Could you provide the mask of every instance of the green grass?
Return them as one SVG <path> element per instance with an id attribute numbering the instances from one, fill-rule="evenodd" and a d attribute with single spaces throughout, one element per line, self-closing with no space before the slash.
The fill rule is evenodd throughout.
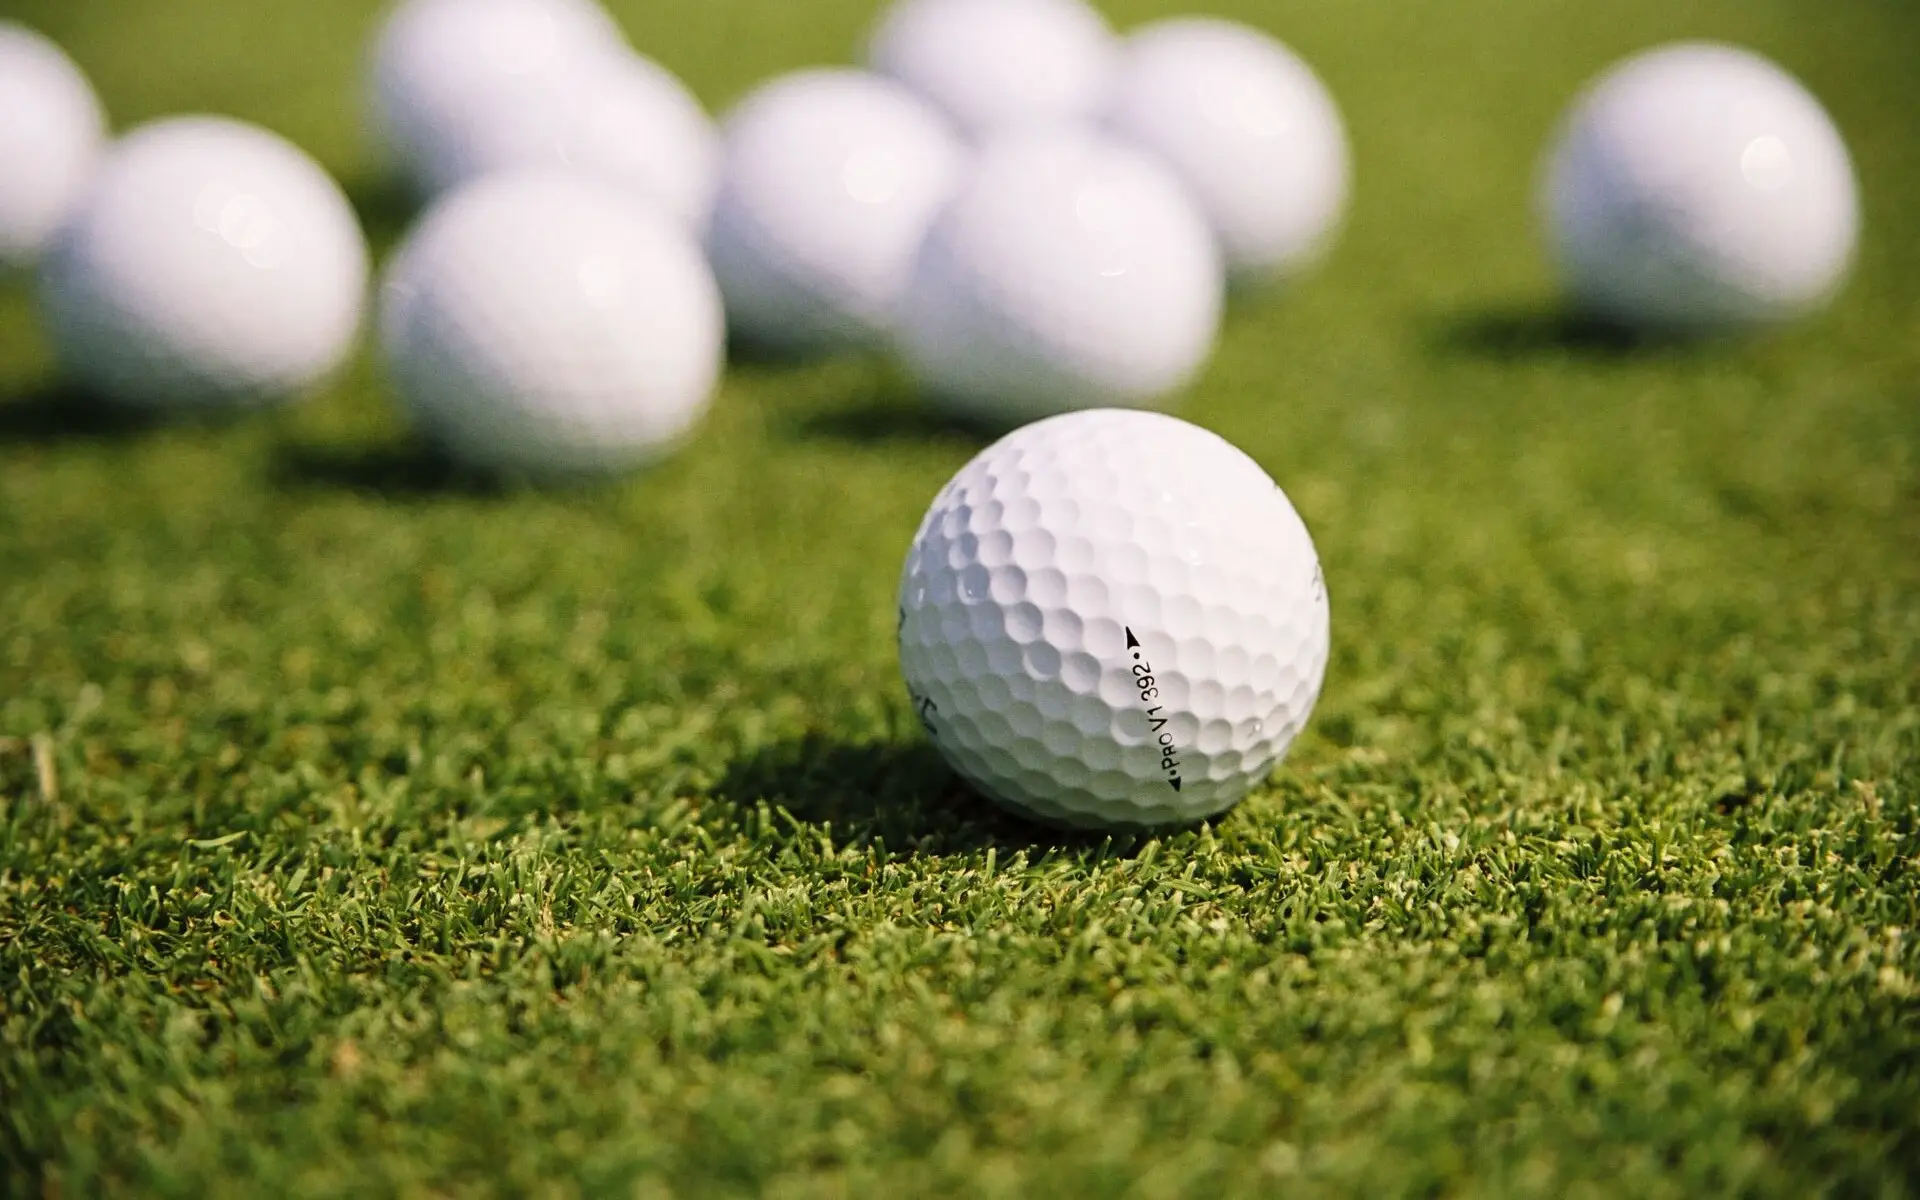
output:
<path id="1" fill-rule="evenodd" d="M 958 788 L 918 733 L 895 674 L 891 590 L 924 504 L 979 443 L 926 422 L 876 363 L 738 370 L 698 442 L 659 470 L 586 491 L 486 494 L 434 476 L 407 450 L 371 364 L 310 405 L 221 428 L 102 429 L 63 406 L 20 290 L 0 292 L 0 1191 L 22 1195 L 844 1194 L 1911 1195 L 1920 1192 L 1920 281 L 1917 9 L 1894 0 L 1242 3 L 1315 60 L 1344 103 L 1356 144 L 1359 198 L 1338 256 L 1292 294 L 1243 303 L 1186 413 L 1249 448 L 1290 491 L 1315 532 L 1335 599 L 1335 660 L 1315 724 L 1270 786 L 1213 827 L 1116 844 L 1056 836 L 994 815 Z M 1564 336 L 1528 220 L 1534 156 L 1579 82 L 1622 51 L 1679 34 L 1716 34 L 1773 52 L 1822 93 L 1854 144 L 1870 231 L 1856 284 L 1830 316 L 1763 341 L 1632 352 Z M 361 146 L 353 87 L 372 0 L 295 5 L 229 0 L 15 0 L 94 72 L 118 123 L 202 108 L 260 119 L 310 146 L 345 177 L 384 243 L 404 221 Z M 628 29 L 718 106 L 775 69 L 847 58 L 872 6 L 847 0 L 626 0 Z M 1172 10 L 1159 0 L 1110 4 L 1123 24 Z"/>

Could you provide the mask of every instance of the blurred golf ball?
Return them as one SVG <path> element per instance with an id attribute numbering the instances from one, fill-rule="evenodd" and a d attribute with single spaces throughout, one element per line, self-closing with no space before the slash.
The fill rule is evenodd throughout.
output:
<path id="1" fill-rule="evenodd" d="M 725 122 L 722 182 L 706 244 L 734 329 L 748 341 L 789 352 L 877 343 L 889 329 L 916 252 L 937 211 L 958 183 L 964 148 L 943 118 L 908 91 L 878 76 L 847 70 L 812 70 L 777 79 L 747 97 Z"/>
<path id="2" fill-rule="evenodd" d="M 611 470 L 659 457 L 676 445 L 702 417 L 721 369 L 725 335 L 718 289 L 691 233 L 671 217 L 601 184 L 569 173 L 497 174 L 450 193 L 429 210 L 388 267 L 381 294 L 380 336 L 397 390 L 418 432 L 460 460 L 488 469 L 545 476 Z"/>
<path id="3" fill-rule="evenodd" d="M 1214 434 L 1167 415 L 1091 409 L 1023 427 L 982 452 L 938 493 L 906 558 L 899 600 L 899 649 L 907 688 L 932 740 L 955 769 L 987 796 L 1013 811 L 1050 823 L 1098 829 L 1131 829 L 1197 821 L 1224 812 L 1267 778 L 1306 723 L 1321 688 L 1329 651 L 1329 605 L 1312 539 L 1285 495 L 1253 460 Z"/>
<path id="4" fill-rule="evenodd" d="M 953 200 L 938 217 L 919 252 L 902 302 L 897 344 L 907 364 L 931 399 L 960 415 L 989 422 L 1013 423 L 1081 407 L 1154 405 L 1189 382 L 1203 365 L 1217 337 L 1225 279 L 1215 239 L 1178 181 L 1147 155 L 1091 129 L 1060 126 L 1011 132 L 985 144 Z"/>
<path id="5" fill-rule="evenodd" d="M 342 363 L 353 347 L 364 309 L 369 253 L 352 209 L 336 183 L 302 151 L 265 130 L 219 117 L 180 117 L 145 125 L 113 147 L 40 266 L 40 299 L 51 341 L 68 375 L 105 398 L 128 404 L 181 409 L 260 405 L 290 398 L 316 386 Z"/>
<path id="6" fill-rule="evenodd" d="M 711 121 L 692 94 L 668 71 L 642 56 L 624 53 L 589 56 L 570 71 L 541 79 L 508 81 L 451 118 L 423 150 L 424 175 L 440 188 L 454 187 L 495 172 L 543 167 L 577 170 L 656 203 L 694 228 L 705 225 L 717 176 L 719 148 Z"/>
<path id="7" fill-rule="evenodd" d="M 1092 118 L 1104 100 L 1117 53 L 1114 34 L 1099 13 L 1081 0 L 897 0 L 876 26 L 869 45 L 868 62 L 873 69 L 906 85 L 947 113 L 967 135 L 976 137 L 1016 124 Z"/>
<path id="8" fill-rule="evenodd" d="M 1573 302 L 1597 316 L 1629 326 L 1677 332 L 1729 329 L 1789 320 L 1819 309 L 1838 291 L 1851 267 L 1859 230 L 1859 204 L 1853 168 L 1844 141 L 1817 100 L 1791 76 L 1756 53 L 1717 44 L 1683 43 L 1647 51 L 1609 70 L 1575 105 L 1549 157 L 1541 201 L 1547 233 Z"/>
<path id="9" fill-rule="evenodd" d="M 404 0 L 393 9 L 379 31 L 372 52 L 370 101 L 376 125 L 398 165 L 421 192 L 428 195 L 458 181 L 459 148 L 477 115 L 503 92 L 519 94 L 561 82 L 591 60 L 627 53 L 627 45 L 617 25 L 594 0 Z"/>
<path id="10" fill-rule="evenodd" d="M 1330 245 L 1344 213 L 1350 188 L 1350 156 L 1338 108 L 1314 72 L 1285 46 L 1260 31 L 1233 22 L 1204 18 L 1181 18 L 1149 24 L 1128 37 L 1106 115 L 1107 126 L 1167 162 L 1196 199 L 1220 241 L 1230 270 L 1239 279 L 1286 278 L 1313 264 Z"/>
<path id="11" fill-rule="evenodd" d="M 52 41 L 14 22 L 0 20 L 0 272 L 28 267 L 35 263 L 82 192 L 101 155 L 106 136 L 104 114 L 94 92 L 77 66 Z"/>

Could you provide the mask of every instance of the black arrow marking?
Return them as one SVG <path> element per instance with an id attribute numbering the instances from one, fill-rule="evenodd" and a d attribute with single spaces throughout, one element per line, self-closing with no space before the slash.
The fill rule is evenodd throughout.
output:
<path id="1" fill-rule="evenodd" d="M 1136 637 L 1130 627 L 1125 627 L 1127 648 L 1131 650 L 1139 648 L 1141 644 Z"/>

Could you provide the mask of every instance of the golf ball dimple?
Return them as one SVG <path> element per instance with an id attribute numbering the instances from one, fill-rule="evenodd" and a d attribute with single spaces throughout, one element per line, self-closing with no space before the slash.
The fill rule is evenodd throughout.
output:
<path id="1" fill-rule="evenodd" d="M 0 272 L 30 267 L 37 261 L 81 195 L 102 154 L 106 138 L 104 113 L 94 92 L 79 68 L 49 39 L 16 23 L 0 20 Z"/>
<path id="2" fill-rule="evenodd" d="M 1188 383 L 1203 365 L 1215 342 L 1223 306 L 1224 273 L 1216 241 L 1184 190 L 1160 163 L 1094 130 L 1062 126 L 1007 133 L 987 143 L 920 248 L 901 306 L 897 343 L 910 369 L 933 400 L 962 415 L 1004 424 L 1095 405 L 1139 407 L 1157 404 Z"/>
<path id="3" fill-rule="evenodd" d="M 872 68 L 918 92 L 953 119 L 968 136 L 978 137 L 1017 124 L 1091 119 L 1105 97 L 1117 51 L 1114 34 L 1098 12 L 1082 0 L 898 0 L 882 17 L 871 38 L 868 61 Z"/>
<path id="4" fill-rule="evenodd" d="M 718 172 L 717 139 L 710 119 L 686 87 L 665 68 L 636 54 L 590 55 L 568 72 L 507 81 L 453 116 L 425 152 L 425 175 L 439 188 L 455 187 L 491 173 L 547 167 L 580 171 L 657 204 L 693 228 L 705 225 Z"/>
<path id="5" fill-rule="evenodd" d="M 746 98 L 725 123 L 722 181 L 707 245 L 734 329 L 750 342 L 794 352 L 873 344 L 892 328 L 900 294 L 925 231 L 959 180 L 964 148 L 943 119 L 905 89 L 879 77 L 856 71 L 812 70 L 778 79 Z"/>
<path id="6" fill-rule="evenodd" d="M 494 175 L 452 192 L 430 209 L 389 266 L 381 292 L 380 337 L 398 393 L 418 433 L 459 459 L 487 469 L 545 475 L 606 471 L 661 457 L 681 441 L 704 414 L 721 368 L 725 336 L 718 289 L 692 235 L 678 221 L 595 181 L 563 172 Z"/>
<path id="7" fill-rule="evenodd" d="M 1611 69 L 1577 102 L 1547 160 L 1540 203 L 1549 241 L 1573 302 L 1594 315 L 1629 326 L 1682 332 L 1731 329 L 1790 320 L 1819 309 L 1839 290 L 1853 262 L 1860 222 L 1857 184 L 1845 142 L 1820 104 L 1800 83 L 1771 62 L 1746 50 L 1706 43 L 1681 43 L 1645 52 Z"/>
<path id="8" fill-rule="evenodd" d="M 257 405 L 291 398 L 323 382 L 352 350 L 364 311 L 370 256 L 356 217 L 338 185 L 302 151 L 267 131 L 220 117 L 181 117 L 156 122 L 134 131 L 112 149 L 40 267 L 40 301 L 56 354 L 70 377 L 109 400 L 152 407 L 205 408 Z"/>
<path id="9" fill-rule="evenodd" d="M 598 58 L 622 55 L 628 50 L 618 26 L 594 0 L 404 0 L 391 11 L 376 39 L 372 56 L 369 100 L 376 126 L 397 163 L 420 191 L 428 195 L 458 181 L 453 175 L 476 116 L 504 92 L 522 94 L 563 83 L 569 74 Z"/>
<path id="10" fill-rule="evenodd" d="M 1018 813 L 1053 824 L 1100 829 L 1134 829 L 1192 822 L 1225 812 L 1268 777 L 1308 720 L 1324 679 L 1329 647 L 1329 606 L 1313 540 L 1285 495 L 1253 460 L 1214 434 L 1166 415 L 1128 410 L 1086 410 L 1027 425 L 982 452 L 939 493 L 922 522 L 905 562 L 899 598 L 899 649 L 907 689 L 928 734 L 953 768 L 988 797 Z"/>
<path id="11" fill-rule="evenodd" d="M 1172 167 L 1208 217 L 1235 278 L 1255 280 L 1290 277 L 1319 260 L 1335 236 L 1349 199 L 1351 166 L 1347 139 L 1337 106 L 1314 72 L 1285 46 L 1251 27 L 1210 18 L 1181 18 L 1148 24 L 1128 37 L 1106 114 L 1108 128 L 1149 150 Z"/>

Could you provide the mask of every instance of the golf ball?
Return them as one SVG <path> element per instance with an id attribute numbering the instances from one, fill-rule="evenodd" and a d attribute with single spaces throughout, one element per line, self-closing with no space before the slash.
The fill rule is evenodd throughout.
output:
<path id="1" fill-rule="evenodd" d="M 1173 168 L 1209 219 L 1236 280 L 1287 278 L 1316 262 L 1332 242 L 1347 206 L 1350 184 L 1350 155 L 1338 107 L 1315 73 L 1288 48 L 1260 31 L 1226 20 L 1185 17 L 1146 25 L 1127 40 L 1106 117 L 1109 128 L 1153 153 Z"/>
<path id="2" fill-rule="evenodd" d="M 691 233 L 671 217 L 588 178 L 556 171 L 494 175 L 449 193 L 427 212 L 388 268 L 381 293 L 380 336 L 397 390 L 418 432 L 457 458 L 487 469 L 541 476 L 617 469 L 661 456 L 681 440 L 704 413 L 721 368 L 725 334 L 718 289 Z"/>
<path id="3" fill-rule="evenodd" d="M 1329 604 L 1312 538 L 1285 495 L 1252 458 L 1209 432 L 1162 413 L 1089 409 L 1018 429 L 974 458 L 934 499 L 906 558 L 899 600 L 899 656 L 912 702 L 937 747 L 958 773 L 1003 807 L 1049 823 L 1103 829 L 1143 828 L 1196 821 L 1222 813 L 1266 779 L 1304 726 L 1320 692 L 1329 650 Z"/>
<path id="4" fill-rule="evenodd" d="M 1015 124 L 1092 118 L 1104 100 L 1117 52 L 1115 36 L 1100 14 L 1083 0 L 897 0 L 878 23 L 870 41 L 868 61 L 874 69 L 917 91 L 948 114 L 968 136 L 977 136 Z"/>
<path id="5" fill-rule="evenodd" d="M 1839 289 L 1852 264 L 1859 230 L 1859 204 L 1853 167 L 1843 139 L 1817 100 L 1793 77 L 1757 54 L 1724 45 L 1686 42 L 1649 51 L 1611 69 L 1577 102 L 1547 162 L 1542 199 L 1544 223 L 1573 302 L 1597 316 L 1629 326 L 1677 332 L 1729 329 L 1791 320 L 1822 307 Z"/>
<path id="6" fill-rule="evenodd" d="M 145 125 L 113 147 L 40 266 L 40 301 L 53 347 L 69 376 L 104 398 L 133 405 L 181 409 L 255 406 L 291 398 L 321 383 L 351 353 L 363 314 L 369 266 L 367 246 L 348 200 L 324 170 L 300 150 L 268 131 L 220 117 L 180 117 Z"/>
<path id="7" fill-rule="evenodd" d="M 94 92 L 76 65 L 53 42 L 15 22 L 0 21 L 0 272 L 33 266 L 76 202 L 98 162 L 106 138 L 104 114 Z"/>
<path id="8" fill-rule="evenodd" d="M 405 0 L 393 9 L 377 36 L 372 53 L 369 99 L 375 124 L 397 164 L 423 194 L 431 194 L 457 181 L 452 174 L 475 113 L 501 93 L 545 86 L 597 57 L 624 54 L 628 48 L 618 27 L 595 0 Z"/>
<path id="9" fill-rule="evenodd" d="M 938 210 L 958 183 L 965 151 L 943 118 L 908 91 L 878 76 L 847 70 L 812 70 L 775 80 L 747 98 L 725 122 L 722 183 L 707 244 L 733 328 L 746 340 L 779 350 L 800 351 L 872 344 L 889 331 L 917 249 Z"/>
<path id="10" fill-rule="evenodd" d="M 426 176 L 443 189 L 496 172 L 543 167 L 577 170 L 641 196 L 697 229 L 706 222 L 718 169 L 717 137 L 703 108 L 679 80 L 658 64 L 635 54 L 588 55 L 570 71 L 536 78 L 511 80 L 475 101 L 448 121 L 423 152 Z"/>
<path id="11" fill-rule="evenodd" d="M 1178 181 L 1146 154 L 1091 129 L 1061 126 L 1005 133 L 984 146 L 955 196 L 936 220 L 918 253 L 901 305 L 898 344 L 907 364 L 931 398 L 961 416 L 1007 424 L 1094 405 L 1150 407 L 1185 385 L 1200 370 L 1215 341 L 1223 305 L 1224 272 L 1215 239 Z"/>

